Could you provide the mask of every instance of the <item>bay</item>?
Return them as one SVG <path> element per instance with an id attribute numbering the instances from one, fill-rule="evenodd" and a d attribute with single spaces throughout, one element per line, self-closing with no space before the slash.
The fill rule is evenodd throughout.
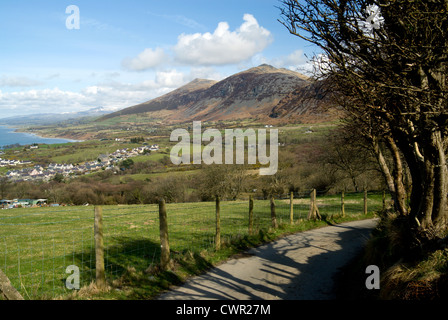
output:
<path id="1" fill-rule="evenodd" d="M 15 132 L 16 128 L 5 126 L 0 126 L 0 148 L 3 148 L 5 146 L 15 144 L 26 145 L 30 145 L 35 143 L 38 144 L 52 144 L 73 142 L 77 142 L 77 140 L 64 139 L 56 138 L 47 138 L 41 137 L 31 133 Z"/>

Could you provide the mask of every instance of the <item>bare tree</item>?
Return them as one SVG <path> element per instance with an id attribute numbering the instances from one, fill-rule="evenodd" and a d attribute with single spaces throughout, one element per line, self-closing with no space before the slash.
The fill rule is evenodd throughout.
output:
<path id="1" fill-rule="evenodd" d="M 0 196 L 3 200 L 5 198 L 6 194 L 11 183 L 8 177 L 4 176 L 1 176 L 0 179 Z"/>
<path id="2" fill-rule="evenodd" d="M 334 130 L 328 135 L 325 147 L 326 152 L 323 157 L 323 160 L 333 173 L 339 173 L 339 177 L 349 178 L 355 192 L 361 191 L 365 185 L 362 185 L 360 177 L 371 171 L 375 171 L 377 167 L 373 162 L 371 150 L 366 146 L 364 137 L 360 136 L 358 130 L 347 125 Z"/>
<path id="3" fill-rule="evenodd" d="M 218 196 L 222 199 L 226 199 L 235 200 L 244 189 L 247 178 L 247 168 L 243 165 L 204 165 L 197 177 L 196 183 L 199 194 L 200 192 L 200 197 L 204 200 L 211 200 Z"/>
<path id="4" fill-rule="evenodd" d="M 63 197 L 64 193 L 64 191 L 62 187 L 63 184 L 60 183 L 55 181 L 51 181 L 43 188 L 45 188 L 44 192 L 49 201 L 53 203 L 60 203 Z"/>
<path id="5" fill-rule="evenodd" d="M 429 234 L 440 236 L 447 226 L 447 171 L 446 164 L 448 123 L 447 104 L 448 44 L 448 0 L 416 1 L 399 0 L 393 1 L 371 0 L 283 0 L 281 10 L 282 22 L 291 33 L 319 47 L 323 52 L 316 61 L 321 79 L 331 80 L 329 89 L 343 96 L 348 101 L 342 106 L 350 116 L 374 131 L 373 138 L 379 138 L 386 143 L 396 160 L 402 159 L 407 165 L 412 181 L 412 189 L 410 199 L 410 211 L 402 210 L 413 236 L 422 238 Z M 404 186 L 399 181 L 403 172 L 399 162 L 395 161 L 393 171 L 397 176 L 393 177 L 395 192 Z"/>
<path id="6" fill-rule="evenodd" d="M 394 141 L 384 128 L 384 126 L 378 126 L 367 117 L 355 117 L 347 115 L 343 122 L 344 124 L 342 128 L 339 132 L 344 131 L 342 139 L 345 139 L 347 144 L 355 142 L 357 148 L 349 148 L 351 153 L 347 157 L 357 158 L 365 161 L 370 158 L 368 154 L 373 154 L 391 195 L 394 201 L 394 206 L 396 210 L 400 215 L 404 216 L 408 215 L 406 203 L 407 193 L 404 182 L 404 174 L 405 164 L 402 160 L 402 155 Z M 344 162 L 339 165 L 350 172 L 352 169 L 353 165 L 346 166 Z M 357 170 L 366 170 L 368 166 L 363 167 L 360 163 Z M 337 155 L 336 162 L 340 158 Z"/>

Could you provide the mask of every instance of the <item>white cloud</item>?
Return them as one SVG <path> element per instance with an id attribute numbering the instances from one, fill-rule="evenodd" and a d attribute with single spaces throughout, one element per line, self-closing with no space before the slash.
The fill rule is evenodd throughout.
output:
<path id="1" fill-rule="evenodd" d="M 21 76 L 2 76 L 0 79 L 0 87 L 31 87 L 36 86 L 41 84 L 41 82 L 36 80 Z"/>
<path id="2" fill-rule="evenodd" d="M 63 86 L 63 91 L 57 87 L 51 89 L 39 89 L 29 90 L 31 86 L 43 84 L 25 77 L 0 77 L 0 85 L 12 88 L 8 91 L 0 91 L 0 117 L 5 117 L 16 114 L 57 113 L 80 111 L 86 110 L 96 107 L 102 107 L 112 109 L 119 109 L 129 107 L 156 98 L 189 82 L 196 78 L 201 78 L 219 80 L 228 75 L 228 71 L 221 70 L 223 74 L 215 68 L 226 69 L 228 64 L 235 64 L 246 62 L 261 52 L 273 41 L 271 33 L 259 25 L 253 15 L 245 14 L 241 25 L 232 31 L 227 22 L 220 22 L 213 33 L 182 34 L 178 37 L 178 41 L 170 49 L 158 47 L 146 49 L 135 57 L 122 60 L 122 66 L 129 71 L 152 70 L 148 73 L 120 73 L 109 70 L 101 72 L 74 72 L 70 70 L 72 77 L 78 76 L 79 80 L 76 84 L 77 89 L 66 89 L 73 87 L 74 80 L 67 80 L 66 73 L 60 70 L 54 71 L 46 77 L 44 81 L 57 80 L 58 87 Z M 107 27 L 93 22 L 89 23 L 97 29 Z M 193 23 L 185 19 L 184 23 Z"/>
<path id="3" fill-rule="evenodd" d="M 200 65 L 204 66 L 234 64 L 249 59 L 263 50 L 272 43 L 272 37 L 270 32 L 266 29 L 260 26 L 252 14 L 245 14 L 243 18 L 244 22 L 237 30 L 231 32 L 227 22 L 220 22 L 214 33 L 207 33 L 183 34 L 179 36 L 178 42 L 174 48 L 175 60 L 184 64 L 191 65 Z"/>
<path id="4" fill-rule="evenodd" d="M 60 76 L 60 73 L 56 73 L 52 74 L 46 77 L 45 80 L 51 80 L 55 79 L 60 78 L 61 74 Z"/>
<path id="5" fill-rule="evenodd" d="M 84 90 L 86 94 L 98 94 L 99 87 L 97 86 L 91 86 L 89 87 L 88 87 Z"/>
<path id="6" fill-rule="evenodd" d="M 214 80 L 217 81 L 221 80 L 225 78 L 225 75 L 224 75 L 220 73 L 212 67 L 204 67 L 198 66 L 200 67 L 193 67 L 191 68 L 188 76 L 188 80 L 191 81 L 197 78 L 204 79 Z"/>
<path id="7" fill-rule="evenodd" d="M 186 79 L 184 73 L 174 70 L 157 72 L 152 79 L 141 81 L 138 83 L 129 83 L 121 82 L 111 79 L 94 85 L 90 85 L 83 88 L 76 92 L 68 90 L 62 90 L 56 87 L 52 89 L 29 90 L 25 90 L 9 92 L 0 91 L 0 118 L 16 115 L 28 115 L 42 113 L 62 113 L 82 111 L 97 107 L 101 107 L 112 110 L 116 110 L 132 106 L 152 99 L 160 96 L 184 84 L 189 80 L 189 74 Z"/>
<path id="8" fill-rule="evenodd" d="M 162 48 L 157 47 L 155 50 L 148 48 L 146 49 L 135 58 L 127 58 L 122 61 L 122 65 L 127 69 L 134 71 L 141 71 L 153 68 L 159 66 L 167 60 L 167 56 Z"/>
<path id="9" fill-rule="evenodd" d="M 135 58 L 127 58 L 122 61 L 122 65 L 127 69 L 133 71 L 141 71 L 161 67 L 171 58 L 173 62 L 178 65 L 199 66 L 219 66 L 240 63 L 250 59 L 255 55 L 263 50 L 272 43 L 273 39 L 271 32 L 260 26 L 254 16 L 250 14 L 245 14 L 243 18 L 244 21 L 241 26 L 234 31 L 230 31 L 230 25 L 226 22 L 220 22 L 214 32 L 187 34 L 181 34 L 178 38 L 178 42 L 168 52 L 160 48 L 153 49 L 147 48 Z"/>
<path id="10" fill-rule="evenodd" d="M 11 109 L 16 110 L 23 114 L 28 114 L 50 112 L 50 109 L 57 113 L 62 112 L 66 112 L 78 109 L 86 102 L 86 98 L 81 94 L 67 91 L 63 91 L 57 88 L 52 89 L 34 90 L 15 92 L 11 92 L 3 93 L 0 98 L 0 110 L 3 117 L 6 117 L 10 115 Z"/>
<path id="11" fill-rule="evenodd" d="M 163 87 L 176 88 L 184 84 L 184 74 L 175 70 L 170 70 L 172 71 L 164 72 L 157 72 L 155 80 L 157 84 L 158 84 Z"/>
<path id="12" fill-rule="evenodd" d="M 306 63 L 307 60 L 304 54 L 303 50 L 300 49 L 293 52 L 288 55 L 282 56 L 276 58 L 270 59 L 267 58 L 261 54 L 258 54 L 253 57 L 251 62 L 255 65 L 265 64 L 269 64 L 275 67 L 280 68 L 286 68 L 292 70 L 296 70 Z"/>
<path id="13" fill-rule="evenodd" d="M 302 64 L 307 61 L 306 60 L 304 55 L 303 50 L 297 50 L 295 51 L 284 58 L 282 62 L 285 66 L 293 66 Z"/>

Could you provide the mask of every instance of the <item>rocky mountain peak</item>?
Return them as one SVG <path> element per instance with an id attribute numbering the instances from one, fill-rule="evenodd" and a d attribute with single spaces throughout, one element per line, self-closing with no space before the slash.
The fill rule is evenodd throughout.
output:
<path id="1" fill-rule="evenodd" d="M 188 122 L 192 120 L 210 121 L 243 119 L 247 118 L 272 120 L 280 117 L 292 119 L 288 109 L 293 113 L 303 115 L 300 105 L 303 101 L 300 98 L 302 90 L 309 96 L 310 88 L 313 84 L 307 77 L 299 73 L 285 69 L 279 69 L 267 64 L 261 65 L 232 75 L 220 81 L 215 81 L 203 79 L 195 79 L 191 82 L 167 94 L 139 105 L 127 108 L 103 117 L 99 121 L 119 116 L 133 114 L 142 114 L 167 122 Z M 306 110 L 313 110 L 315 104 L 308 99 Z M 272 114 L 278 115 L 272 118 Z M 296 99 L 298 104 L 293 103 Z"/>

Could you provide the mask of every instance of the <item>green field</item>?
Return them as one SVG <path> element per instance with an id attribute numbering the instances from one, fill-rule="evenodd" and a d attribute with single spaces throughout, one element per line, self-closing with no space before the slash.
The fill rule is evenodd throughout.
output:
<path id="1" fill-rule="evenodd" d="M 133 129 L 128 131 L 123 129 L 128 126 L 126 121 L 122 123 L 115 123 L 116 119 L 110 119 L 103 123 L 90 122 L 81 126 L 61 127 L 57 126 L 41 127 L 34 127 L 32 132 L 36 133 L 43 136 L 63 136 L 66 134 L 75 135 L 85 133 L 95 133 L 99 136 L 93 137 L 89 137 L 86 141 L 70 143 L 49 145 L 40 144 L 39 149 L 32 150 L 21 148 L 15 148 L 7 151 L 5 158 L 12 159 L 18 159 L 35 161 L 41 159 L 49 159 L 50 162 L 59 163 L 77 163 L 87 161 L 96 160 L 99 154 L 112 153 L 117 149 L 138 147 L 141 144 L 133 144 L 129 142 L 130 138 L 135 137 L 145 137 L 147 143 L 152 144 L 156 143 L 165 148 L 176 143 L 168 141 L 171 132 L 175 127 L 151 127 L 141 118 L 135 119 L 132 117 L 129 121 L 129 125 Z M 318 140 L 324 137 L 330 131 L 336 127 L 336 123 L 331 122 L 311 125 L 303 124 L 299 124 L 276 127 L 279 131 L 279 143 L 298 144 Z M 222 124 L 204 123 L 204 127 L 209 126 L 218 125 L 224 137 L 224 129 L 236 127 L 244 129 L 251 128 L 265 128 L 262 124 L 247 122 L 232 122 L 230 121 L 225 123 L 225 128 Z M 192 125 L 186 124 L 181 128 L 187 128 Z M 123 141 L 116 142 L 114 138 L 119 138 Z M 306 133 L 308 130 L 312 130 L 312 134 Z"/>
<path id="2" fill-rule="evenodd" d="M 348 194 L 345 198 L 346 219 L 340 217 L 340 195 L 318 197 L 318 206 L 324 221 L 313 222 L 306 220 L 309 208 L 309 197 L 294 199 L 294 224 L 290 225 L 290 199 L 276 200 L 276 211 L 279 228 L 272 231 L 269 200 L 254 200 L 254 236 L 248 235 L 248 201 L 229 201 L 221 203 L 221 232 L 222 250 L 215 252 L 215 202 L 167 204 L 170 246 L 173 258 L 177 263 L 176 270 L 168 274 L 156 274 L 150 277 L 142 271 L 158 265 L 160 252 L 158 205 L 103 206 L 105 259 L 107 281 L 114 289 L 95 298 L 122 299 L 149 299 L 171 283 L 175 283 L 187 276 L 198 272 L 244 248 L 286 234 L 342 221 L 372 217 L 371 213 L 365 217 L 363 213 L 363 194 Z M 70 296 L 72 292 L 65 288 L 66 268 L 71 265 L 79 267 L 81 274 L 81 287 L 88 287 L 95 277 L 94 236 L 94 206 L 79 207 L 54 207 L 0 210 L 0 267 L 25 299 L 47 299 Z M 382 208 L 382 195 L 369 193 L 368 202 L 369 213 Z M 130 281 L 140 274 L 139 282 Z M 131 269 L 135 275 L 126 278 Z M 122 289 L 125 282 L 127 290 Z"/>

